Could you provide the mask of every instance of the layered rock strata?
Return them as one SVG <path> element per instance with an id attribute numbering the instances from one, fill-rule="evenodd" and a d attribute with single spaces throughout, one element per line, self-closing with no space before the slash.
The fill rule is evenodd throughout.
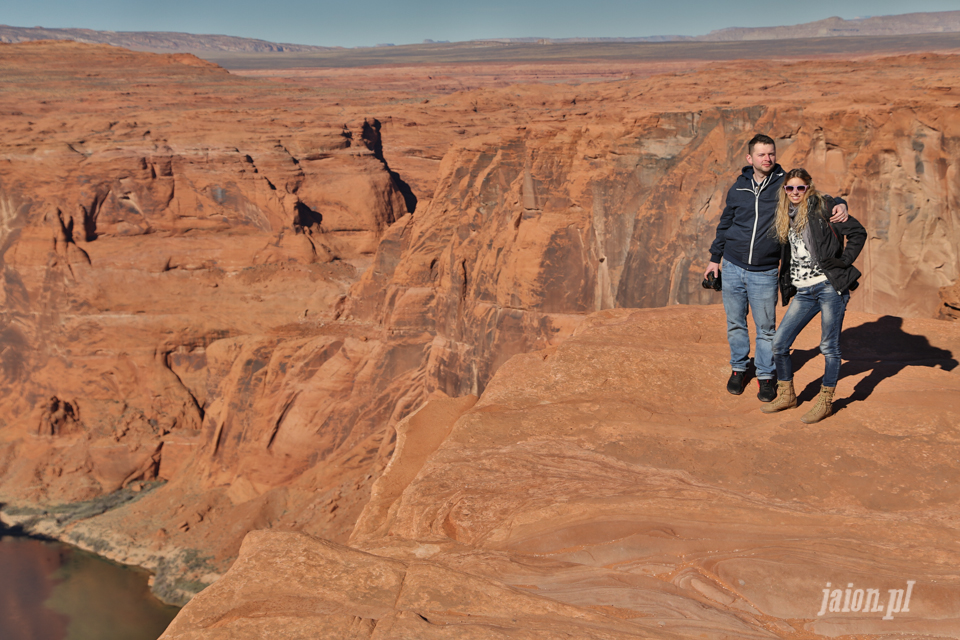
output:
<path id="1" fill-rule="evenodd" d="M 799 421 L 816 396 L 823 369 L 817 326 L 807 328 L 796 343 L 798 409 L 763 415 L 752 390 L 739 397 L 727 395 L 722 308 L 676 306 L 657 310 L 610 310 L 587 317 L 575 335 L 556 348 L 515 357 L 500 368 L 479 400 L 433 401 L 398 425 L 398 445 L 347 547 L 300 534 L 256 532 L 247 536 L 238 561 L 220 581 L 190 602 L 164 635 L 165 640 L 262 637 L 417 638 L 756 638 L 893 637 L 904 633 L 940 638 L 960 638 L 957 523 L 960 392 L 960 324 L 849 313 L 842 340 L 845 358 L 833 415 L 814 426 Z"/>
<path id="2" fill-rule="evenodd" d="M 847 64 L 730 63 L 701 71 L 593 84 L 510 86 L 463 92 L 417 80 L 383 89 L 241 79 L 190 56 L 155 56 L 71 43 L 0 45 L 4 139 L 0 167 L 0 257 L 4 278 L 0 319 L 0 499 L 4 520 L 158 570 L 158 588 L 168 600 L 183 601 L 228 568 L 248 531 L 280 527 L 347 544 L 351 536 L 379 532 L 388 519 L 358 520 L 364 509 L 392 513 L 395 489 L 375 485 L 396 446 L 394 425 L 430 400 L 481 394 L 499 367 L 514 355 L 560 345 L 589 313 L 609 308 L 715 302 L 698 284 L 726 189 L 743 160 L 743 142 L 759 129 L 777 137 L 784 166 L 806 165 L 826 192 L 845 194 L 872 236 L 859 264 L 865 276 L 850 309 L 899 316 L 947 315 L 958 272 L 956 57 L 908 55 L 851 73 Z"/>
<path id="3" fill-rule="evenodd" d="M 348 450 L 386 424 L 394 403 L 366 407 L 343 391 L 366 376 L 374 379 L 383 367 L 362 331 L 333 323 L 349 287 L 369 264 L 384 230 L 415 207 L 406 185 L 385 163 L 377 122 L 278 124 L 271 95 L 192 57 L 136 55 L 119 49 L 62 43 L 12 46 L 2 49 L 5 74 L 18 93 L 6 96 L 4 168 L 0 178 L 2 209 L 2 372 L 0 468 L 4 499 L 27 509 L 8 518 L 40 532 L 61 536 L 109 556 L 157 568 L 192 548 L 195 579 L 227 565 L 247 530 L 269 523 L 284 510 L 283 496 L 250 504 L 268 489 L 286 485 L 342 444 Z M 169 482 L 164 492 L 135 495 L 124 525 L 110 523 L 112 510 L 92 534 L 72 512 L 43 513 L 43 505 L 74 502 L 85 516 L 106 511 L 99 503 L 120 489 L 154 487 L 156 480 Z M 284 415 L 298 422 L 303 411 L 332 415 L 323 429 L 281 430 Z M 242 438 L 248 424 L 276 411 L 271 434 Z M 263 101 L 251 110 L 235 107 L 249 97 Z M 319 374 L 328 386 L 311 389 L 308 381 Z M 288 371 L 289 356 L 299 353 L 305 357 Z M 288 385 L 296 379 L 309 390 L 305 395 Z M 238 528 L 232 535 L 213 514 Z M 87 63 L 87 76 L 72 75 Z"/>

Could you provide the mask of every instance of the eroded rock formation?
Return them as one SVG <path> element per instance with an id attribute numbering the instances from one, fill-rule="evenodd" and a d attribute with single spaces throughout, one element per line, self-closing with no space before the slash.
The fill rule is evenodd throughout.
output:
<path id="1" fill-rule="evenodd" d="M 4 104 L 4 165 L 0 180 L 2 271 L 2 369 L 0 469 L 4 500 L 31 505 L 95 501 L 131 484 L 161 480 L 183 483 L 150 508 L 151 518 L 133 517 L 134 537 L 98 550 L 125 559 L 135 539 L 162 550 L 170 538 L 194 535 L 199 522 L 278 486 L 284 486 L 350 437 L 366 438 L 385 423 L 394 407 L 376 409 L 343 394 L 365 368 L 373 378 L 381 366 L 361 333 L 336 325 L 326 331 L 349 287 L 370 262 L 383 231 L 415 205 L 404 182 L 385 164 L 376 121 L 276 123 L 273 96 L 196 59 L 136 54 L 113 48 L 50 43 L 2 47 L 5 77 L 19 83 L 18 101 Z M 280 507 L 271 504 L 235 516 L 246 524 L 233 539 L 218 527 L 212 540 L 173 546 L 200 549 L 213 558 L 229 558 L 252 522 L 270 522 Z M 302 397 L 288 386 L 288 356 L 299 352 L 306 357 L 294 369 L 304 385 L 317 374 L 329 384 Z M 224 99 L 241 103 L 250 95 L 263 101 L 252 112 L 241 109 L 225 120 Z M 272 433 L 243 438 L 246 427 L 273 413 Z M 334 416 L 320 430 L 298 417 L 316 408 Z M 366 431 L 357 423 L 362 412 L 371 411 Z M 297 428 L 284 428 L 284 416 L 296 420 Z M 33 437 L 56 435 L 56 443 Z"/>
<path id="2" fill-rule="evenodd" d="M 606 311 L 587 317 L 575 335 L 556 348 L 517 356 L 499 369 L 479 401 L 432 401 L 398 425 L 398 444 L 347 547 L 291 532 L 249 534 L 235 566 L 217 583 L 193 599 L 163 636 L 166 640 L 258 637 L 421 638 L 733 638 L 889 637 L 900 633 L 960 638 L 957 524 L 960 385 L 960 324 L 849 313 L 844 333 L 845 357 L 835 415 L 812 427 L 798 420 L 815 397 L 823 369 L 817 326 L 804 332 L 797 344 L 799 408 L 771 416 L 761 413 L 753 392 L 737 397 L 726 394 L 722 308 L 675 306 L 663 309 Z"/>
<path id="3" fill-rule="evenodd" d="M 249 530 L 275 528 L 298 531 L 343 544 L 403 525 L 402 536 L 419 539 L 394 485 L 381 481 L 396 448 L 394 426 L 428 401 L 481 394 L 502 364 L 517 354 L 557 347 L 591 313 L 607 309 L 716 302 L 698 283 L 726 188 L 742 162 L 743 142 L 759 129 L 777 137 L 784 166 L 805 165 L 825 191 L 845 194 L 872 236 L 860 264 L 865 277 L 851 310 L 896 316 L 938 316 L 959 273 L 956 57 L 907 55 L 852 73 L 846 62 L 726 64 L 703 71 L 573 86 L 526 84 L 464 92 L 398 84 L 382 91 L 237 78 L 192 57 L 151 55 L 69 43 L 0 45 L 0 67 L 14 91 L 2 97 L 4 135 L 0 169 L 0 305 L 0 494 L 5 519 L 158 571 L 157 591 L 182 602 L 229 567 Z M 50 397 L 70 402 L 75 417 L 55 438 L 37 435 L 51 420 Z M 474 546 L 486 533 L 453 517 L 447 537 Z M 434 444 L 447 436 L 426 427 Z"/>

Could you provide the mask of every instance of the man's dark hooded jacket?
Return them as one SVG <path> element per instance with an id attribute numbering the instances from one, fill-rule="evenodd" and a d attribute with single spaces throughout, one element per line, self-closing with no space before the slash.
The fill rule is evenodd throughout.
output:
<path id="1" fill-rule="evenodd" d="M 734 184 L 727 193 L 726 204 L 717 227 L 716 238 L 710 247 L 711 261 L 719 264 L 722 258 L 743 269 L 750 271 L 766 271 L 778 267 L 781 255 L 780 244 L 772 233 L 779 196 L 784 180 L 785 170 L 777 163 L 760 186 L 753 181 L 754 169 L 751 165 L 745 166 Z M 837 198 L 836 203 L 847 204 L 843 199 Z"/>

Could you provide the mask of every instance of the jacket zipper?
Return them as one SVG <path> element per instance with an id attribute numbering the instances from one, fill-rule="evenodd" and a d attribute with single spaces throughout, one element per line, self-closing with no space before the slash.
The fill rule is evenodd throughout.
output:
<path id="1" fill-rule="evenodd" d="M 768 174 L 759 185 L 750 189 L 739 189 L 742 191 L 749 191 L 754 194 L 755 200 L 755 218 L 751 238 L 747 264 L 753 265 L 752 257 L 755 244 L 756 232 L 759 219 L 759 198 L 760 194 L 770 178 Z M 752 187 L 754 182 L 751 177 L 751 185 Z"/>

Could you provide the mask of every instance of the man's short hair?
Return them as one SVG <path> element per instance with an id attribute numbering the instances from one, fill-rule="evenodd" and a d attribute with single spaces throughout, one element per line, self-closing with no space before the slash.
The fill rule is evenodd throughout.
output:
<path id="1" fill-rule="evenodd" d="M 757 134 L 749 141 L 748 146 L 748 154 L 752 155 L 755 147 L 758 144 L 772 145 L 775 149 L 775 141 L 770 137 L 766 135 L 762 134 Z"/>

